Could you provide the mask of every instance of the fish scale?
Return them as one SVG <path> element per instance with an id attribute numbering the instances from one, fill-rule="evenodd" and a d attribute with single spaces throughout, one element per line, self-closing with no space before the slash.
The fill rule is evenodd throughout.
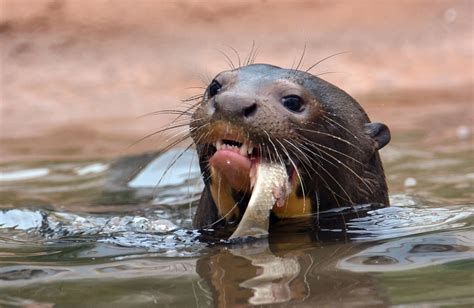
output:
<path id="1" fill-rule="evenodd" d="M 278 200 L 273 191 L 278 190 L 288 192 L 288 174 L 284 165 L 277 163 L 267 163 L 263 162 L 258 164 L 256 174 L 256 180 L 250 200 L 243 216 L 237 228 L 229 239 L 234 239 L 244 237 L 253 237 L 258 238 L 268 236 L 269 221 L 270 217 L 269 212 Z"/>

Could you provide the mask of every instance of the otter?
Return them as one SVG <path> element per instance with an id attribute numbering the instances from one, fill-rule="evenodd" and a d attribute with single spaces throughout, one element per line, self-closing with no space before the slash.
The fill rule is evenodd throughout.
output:
<path id="1" fill-rule="evenodd" d="M 317 227 L 320 213 L 333 209 L 351 207 L 364 204 L 389 205 L 388 192 L 382 164 L 378 151 L 390 141 L 390 131 L 386 125 L 371 121 L 361 106 L 348 94 L 336 86 L 305 71 L 284 68 L 267 64 L 251 64 L 238 68 L 221 72 L 211 81 L 191 117 L 190 134 L 195 144 L 204 181 L 205 187 L 193 219 L 193 226 L 200 229 L 237 226 L 242 218 L 252 194 L 252 189 L 255 182 L 256 166 L 263 162 L 275 162 L 285 166 L 289 183 L 288 190 L 271 209 L 271 226 L 276 221 L 291 219 L 301 219 Z"/>

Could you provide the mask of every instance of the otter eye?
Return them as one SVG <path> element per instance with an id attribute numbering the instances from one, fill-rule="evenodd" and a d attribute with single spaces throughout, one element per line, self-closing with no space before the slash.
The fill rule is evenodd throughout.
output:
<path id="1" fill-rule="evenodd" d="M 209 93 L 209 97 L 213 97 L 214 96 L 219 92 L 221 88 L 221 84 L 215 80 L 213 80 L 209 86 L 209 90 L 208 88 Z"/>
<path id="2" fill-rule="evenodd" d="M 285 107 L 290 110 L 294 112 L 298 112 L 302 111 L 303 102 L 301 98 L 302 97 L 300 97 L 296 95 L 290 95 L 282 98 L 282 102 Z"/>

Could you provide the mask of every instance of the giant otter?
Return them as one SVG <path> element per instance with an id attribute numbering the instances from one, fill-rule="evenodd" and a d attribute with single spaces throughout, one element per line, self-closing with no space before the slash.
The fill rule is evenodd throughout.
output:
<path id="1" fill-rule="evenodd" d="M 388 193 L 383 169 L 378 151 L 390 141 L 389 127 L 380 123 L 371 123 L 363 108 L 347 93 L 335 86 L 305 71 L 287 69 L 265 64 L 252 64 L 243 67 L 219 73 L 208 86 L 203 97 L 191 117 L 190 132 L 196 147 L 205 185 L 193 222 L 194 227 L 204 229 L 238 225 L 247 207 L 255 180 L 256 167 L 263 162 L 278 162 L 285 166 L 289 182 L 288 191 L 283 192 L 271 209 L 272 222 L 292 218 L 304 219 L 316 226 L 319 213 L 332 209 L 364 204 L 389 204 Z"/>

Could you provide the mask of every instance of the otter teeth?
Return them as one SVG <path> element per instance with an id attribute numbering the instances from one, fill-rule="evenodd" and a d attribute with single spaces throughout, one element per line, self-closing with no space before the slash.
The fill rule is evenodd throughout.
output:
<path id="1" fill-rule="evenodd" d="M 248 145 L 244 143 L 243 143 L 239 150 L 240 154 L 243 156 L 247 156 Z"/>
<path id="2" fill-rule="evenodd" d="M 254 147 L 252 146 L 248 146 L 247 150 L 247 154 L 250 156 L 252 154 L 253 150 Z"/>
<path id="3" fill-rule="evenodd" d="M 254 146 L 244 142 L 240 147 L 235 145 L 226 144 L 222 139 L 215 141 L 214 145 L 217 151 L 226 149 L 229 150 L 237 151 L 243 156 L 247 157 L 251 155 L 253 151 L 254 147 Z"/>

